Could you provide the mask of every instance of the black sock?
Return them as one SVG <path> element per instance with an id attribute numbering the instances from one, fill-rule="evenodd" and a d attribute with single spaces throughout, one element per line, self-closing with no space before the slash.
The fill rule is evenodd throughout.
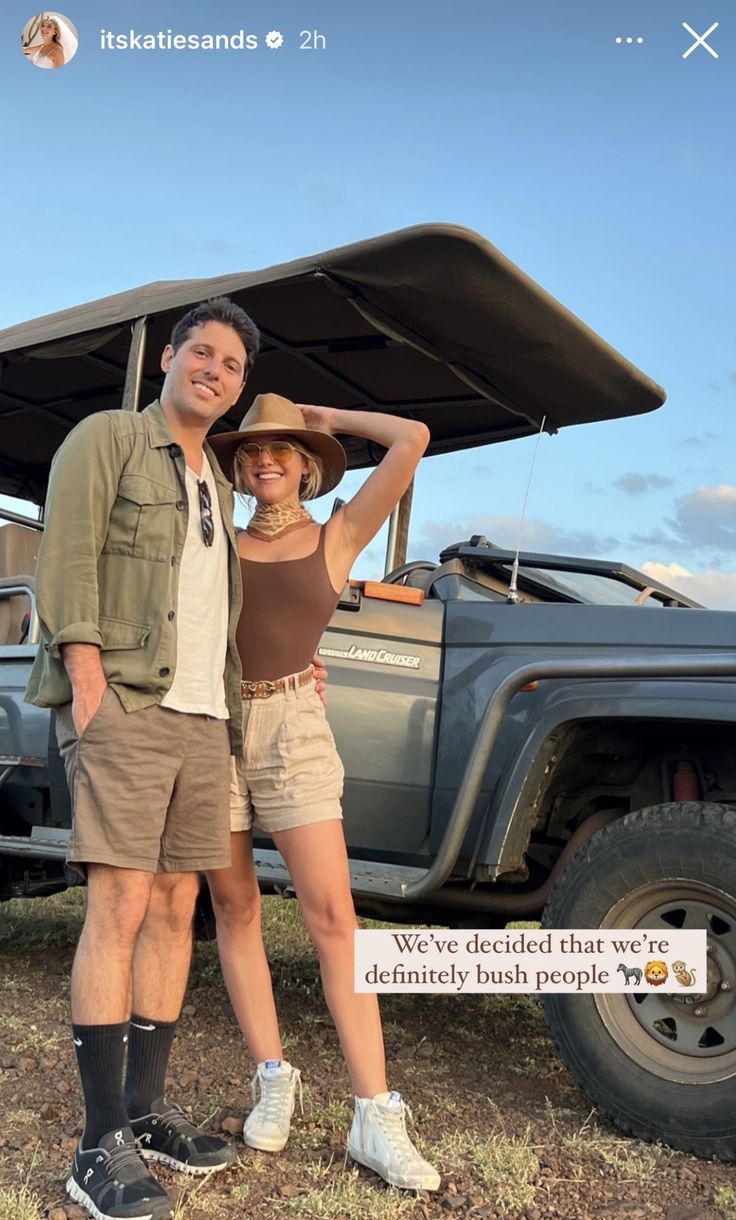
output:
<path id="1" fill-rule="evenodd" d="M 166 1071 L 177 1023 L 156 1021 L 134 1014 L 131 1018 L 128 1052 L 128 1060 L 124 1094 L 126 1106 L 132 1118 L 140 1117 L 150 1112 L 151 1103 L 164 1096 Z"/>
<path id="2" fill-rule="evenodd" d="M 123 1096 L 123 1070 L 128 1030 L 128 1022 L 119 1024 L 103 1025 L 73 1025 L 72 1029 L 85 1104 L 85 1128 L 82 1141 L 85 1150 L 97 1147 L 100 1137 L 111 1131 L 128 1125 L 128 1115 Z"/>

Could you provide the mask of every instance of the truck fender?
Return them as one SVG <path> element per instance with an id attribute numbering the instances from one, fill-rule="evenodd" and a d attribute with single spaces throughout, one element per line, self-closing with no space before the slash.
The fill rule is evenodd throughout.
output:
<path id="1" fill-rule="evenodd" d="M 637 680 L 623 682 L 594 680 L 572 685 L 556 682 L 541 683 L 534 695 L 537 703 L 535 728 L 519 742 L 518 752 L 511 757 L 497 788 L 494 804 L 482 826 L 476 862 L 484 866 L 491 880 L 522 867 L 539 804 L 567 731 L 589 721 L 643 720 L 670 721 L 675 727 L 678 721 L 736 724 L 736 705 L 733 682 L 673 681 Z"/>

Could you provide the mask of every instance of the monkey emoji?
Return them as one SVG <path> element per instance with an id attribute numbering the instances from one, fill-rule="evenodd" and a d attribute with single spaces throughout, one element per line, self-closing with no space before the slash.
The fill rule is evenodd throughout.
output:
<path id="1" fill-rule="evenodd" d="M 647 963 L 644 969 L 644 975 L 646 982 L 653 986 L 660 986 L 664 984 L 668 976 L 668 969 L 666 963 L 662 961 L 654 960 Z"/>
<path id="2" fill-rule="evenodd" d="M 672 963 L 672 968 L 678 983 L 684 987 L 689 987 L 695 985 L 695 971 L 687 968 L 684 961 L 677 961 Z"/>

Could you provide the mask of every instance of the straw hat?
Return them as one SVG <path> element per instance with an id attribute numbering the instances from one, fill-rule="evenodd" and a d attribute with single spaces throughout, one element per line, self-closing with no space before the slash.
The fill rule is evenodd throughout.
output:
<path id="1" fill-rule="evenodd" d="M 273 393 L 257 395 L 242 421 L 238 431 L 221 434 L 209 438 L 209 443 L 228 479 L 233 482 L 233 466 L 236 449 L 243 443 L 252 440 L 259 441 L 268 436 L 293 438 L 299 445 L 320 459 L 322 466 L 322 479 L 318 495 L 322 495 L 336 487 L 345 473 L 347 461 L 343 447 L 331 434 L 306 427 L 301 410 L 290 400 Z"/>

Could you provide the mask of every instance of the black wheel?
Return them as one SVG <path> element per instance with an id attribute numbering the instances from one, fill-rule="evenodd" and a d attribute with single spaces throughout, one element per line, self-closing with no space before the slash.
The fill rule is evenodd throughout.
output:
<path id="1" fill-rule="evenodd" d="M 566 1066 L 600 1110 L 622 1130 L 645 1140 L 657 1140 L 699 1156 L 736 1160 L 736 809 L 707 803 L 674 803 L 642 809 L 599 831 L 570 861 L 554 887 L 543 918 L 543 926 L 562 928 L 620 928 L 706 929 L 708 933 L 708 972 L 701 996 L 646 994 L 548 995 L 542 998 L 548 1026 Z"/>

